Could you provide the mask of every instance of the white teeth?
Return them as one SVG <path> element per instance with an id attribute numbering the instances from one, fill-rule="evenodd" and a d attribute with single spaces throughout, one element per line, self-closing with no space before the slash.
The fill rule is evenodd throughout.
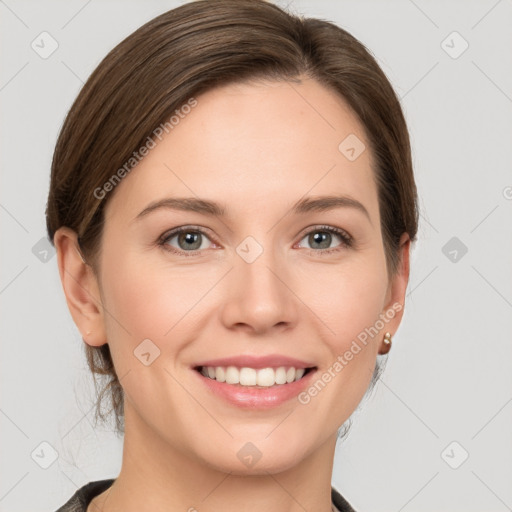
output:
<path id="1" fill-rule="evenodd" d="M 257 375 L 257 382 L 258 386 L 267 387 L 273 386 L 276 382 L 275 371 L 271 368 L 266 368 L 258 370 Z"/>
<path id="2" fill-rule="evenodd" d="M 201 367 L 201 374 L 212 379 L 230 384 L 239 384 L 243 386 L 254 386 L 267 387 L 289 383 L 299 380 L 304 376 L 305 372 L 304 368 L 295 369 L 294 367 L 287 367 L 255 369 L 247 367 L 239 368 L 232 366 L 226 367 Z"/>
<path id="3" fill-rule="evenodd" d="M 286 369 L 283 367 L 279 367 L 275 372 L 275 383 L 280 385 L 286 383 Z"/>
<path id="4" fill-rule="evenodd" d="M 226 380 L 226 374 L 225 369 L 221 367 L 217 367 L 215 370 L 215 374 L 213 378 L 220 382 L 225 382 Z"/>
<path id="5" fill-rule="evenodd" d="M 231 384 L 238 384 L 239 382 L 240 374 L 239 370 L 236 367 L 230 366 L 226 368 L 226 374 L 225 372 L 226 379 L 226 383 Z"/>
<path id="6" fill-rule="evenodd" d="M 239 382 L 241 385 L 248 386 L 252 386 L 256 385 L 257 379 L 257 373 L 255 369 L 245 367 L 240 369 L 239 374 Z"/>

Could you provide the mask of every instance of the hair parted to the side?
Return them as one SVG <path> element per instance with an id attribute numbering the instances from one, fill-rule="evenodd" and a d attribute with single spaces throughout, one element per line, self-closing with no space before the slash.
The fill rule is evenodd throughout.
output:
<path id="1" fill-rule="evenodd" d="M 399 239 L 406 232 L 413 241 L 416 237 L 418 220 L 417 200 L 408 131 L 399 101 L 389 81 L 367 49 L 348 32 L 327 21 L 295 16 L 265 0 L 200 0 L 188 3 L 154 18 L 126 38 L 103 59 L 84 85 L 66 117 L 54 151 L 46 216 L 48 236 L 52 242 L 57 229 L 66 225 L 78 234 L 81 252 L 97 273 L 105 206 L 115 190 L 99 200 L 93 192 L 103 186 L 156 129 L 191 98 L 221 85 L 260 79 L 295 80 L 301 77 L 313 78 L 342 97 L 361 121 L 369 141 L 378 191 L 382 233 L 389 274 L 397 271 Z M 123 391 L 113 364 L 108 344 L 98 347 L 84 345 L 89 366 L 94 376 L 103 375 L 109 380 L 98 396 L 96 417 L 106 418 L 100 409 L 104 396 L 110 396 L 118 433 L 124 431 Z M 375 383 L 381 370 L 377 363 L 370 389 Z"/>

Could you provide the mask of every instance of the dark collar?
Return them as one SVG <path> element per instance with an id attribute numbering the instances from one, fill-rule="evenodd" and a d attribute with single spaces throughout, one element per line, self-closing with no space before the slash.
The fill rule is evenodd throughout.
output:
<path id="1" fill-rule="evenodd" d="M 77 490 L 70 500 L 57 510 L 56 512 L 85 512 L 92 499 L 103 492 L 111 486 L 115 479 L 105 479 L 96 481 L 90 482 Z M 333 488 L 331 488 L 331 497 L 333 505 L 341 512 L 355 512 L 349 503 Z"/>

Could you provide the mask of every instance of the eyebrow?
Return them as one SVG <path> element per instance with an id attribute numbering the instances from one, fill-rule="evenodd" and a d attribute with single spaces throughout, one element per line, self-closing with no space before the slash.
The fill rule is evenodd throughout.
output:
<path id="1" fill-rule="evenodd" d="M 210 216 L 219 217 L 223 217 L 227 214 L 225 208 L 221 205 L 213 201 L 190 197 L 184 198 L 167 198 L 155 201 L 151 203 L 136 216 L 135 221 L 155 211 L 162 208 L 199 213 Z M 351 208 L 361 212 L 371 221 L 368 211 L 361 202 L 347 196 L 329 195 L 325 196 L 311 197 L 300 199 L 290 210 L 296 214 L 301 214 L 326 211 L 338 208 Z"/>

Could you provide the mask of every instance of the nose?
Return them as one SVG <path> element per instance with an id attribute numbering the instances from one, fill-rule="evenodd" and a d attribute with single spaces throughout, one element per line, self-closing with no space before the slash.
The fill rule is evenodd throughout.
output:
<path id="1" fill-rule="evenodd" d="M 221 319 L 226 328 L 246 331 L 249 334 L 261 334 L 268 333 L 274 330 L 287 330 L 296 324 L 298 316 L 298 307 L 300 302 L 293 292 L 288 277 L 291 273 L 285 269 L 285 261 L 277 261 L 271 250 L 263 252 L 255 261 L 249 263 L 237 255 L 235 256 L 234 267 L 228 275 L 223 303 L 221 309 Z"/>

